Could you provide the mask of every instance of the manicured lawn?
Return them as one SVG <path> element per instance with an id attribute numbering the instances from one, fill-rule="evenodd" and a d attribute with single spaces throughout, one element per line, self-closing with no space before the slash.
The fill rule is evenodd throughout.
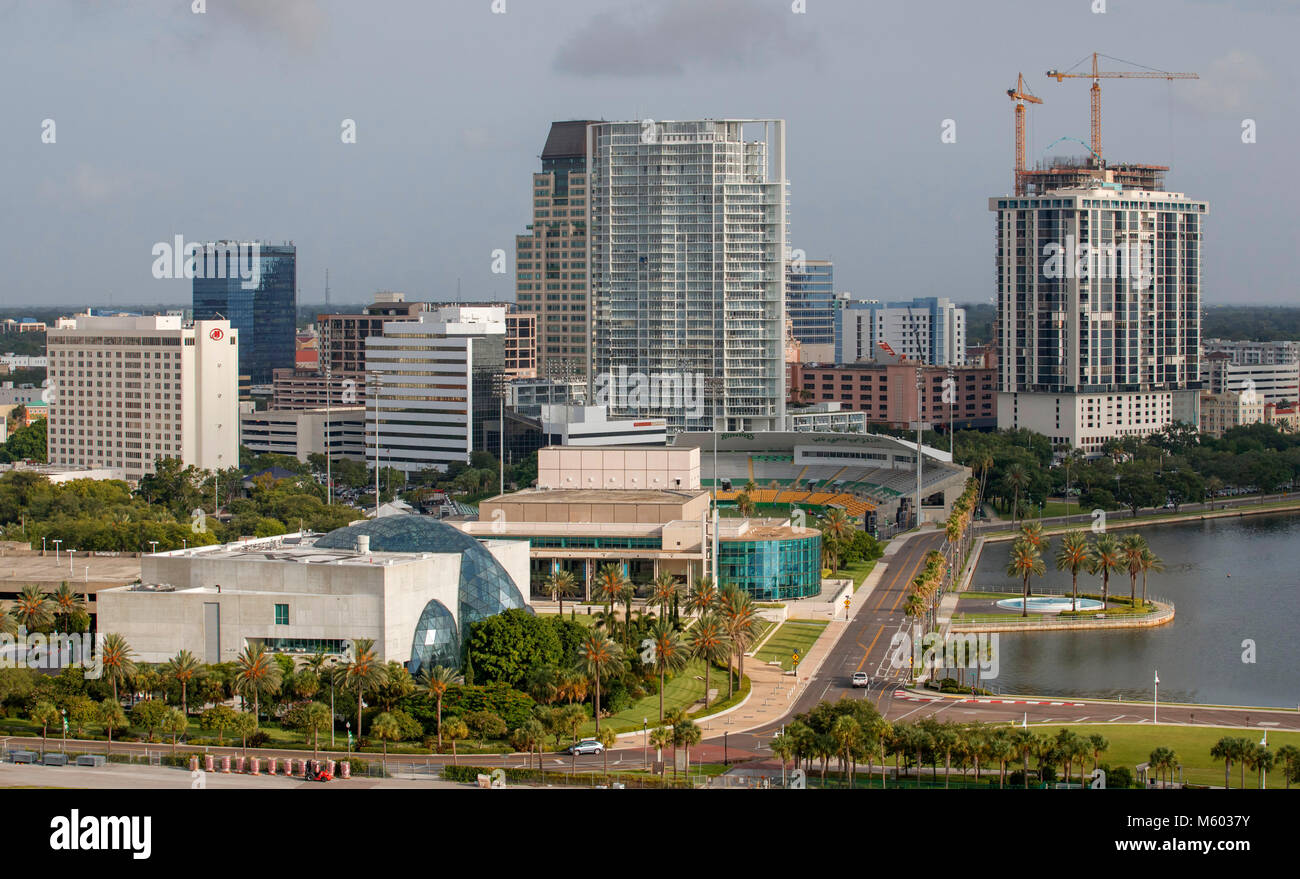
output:
<path id="1" fill-rule="evenodd" d="M 789 670 L 792 666 L 792 654 L 798 652 L 802 661 L 807 655 L 808 650 L 826 628 L 828 621 L 801 620 L 787 620 L 781 627 L 756 654 L 754 660 L 763 663 L 779 661 L 783 670 Z"/>
<path id="2" fill-rule="evenodd" d="M 1171 725 L 1075 724 L 1066 726 L 1082 736 L 1101 734 L 1109 740 L 1111 747 L 1101 756 L 1101 762 L 1133 769 L 1139 764 L 1148 761 L 1151 751 L 1160 746 L 1173 748 L 1183 768 L 1184 778 L 1188 783 L 1223 785 L 1224 764 L 1209 757 L 1210 748 L 1222 737 L 1239 737 L 1253 743 L 1259 742 L 1263 736 L 1261 728 L 1239 729 L 1207 728 Z M 1284 744 L 1300 746 L 1300 733 L 1270 730 L 1267 737 L 1270 751 Z M 1284 788 L 1286 783 L 1279 766 L 1267 774 L 1268 788 Z M 1031 726 L 1036 732 L 1054 734 L 1062 725 Z M 1238 787 L 1240 779 L 1240 767 L 1235 762 L 1231 769 L 1232 787 Z M 1246 782 L 1247 788 L 1255 788 L 1259 782 L 1256 774 L 1247 768 Z"/>
<path id="3" fill-rule="evenodd" d="M 667 681 L 664 691 L 664 709 L 666 713 L 675 708 L 687 708 L 704 698 L 704 663 L 697 659 L 691 661 L 685 668 Z M 644 720 L 648 718 L 650 729 L 658 725 L 659 699 L 658 694 L 651 694 L 635 702 L 628 708 L 613 715 L 602 718 L 602 728 L 608 727 L 619 733 L 642 729 Z M 724 669 L 714 667 L 710 673 L 710 688 L 718 691 L 720 700 L 727 699 L 727 675 Z M 581 728 L 579 735 L 584 738 L 595 733 L 595 720 L 588 720 Z"/>
<path id="4" fill-rule="evenodd" d="M 852 564 L 842 566 L 839 571 L 832 574 L 832 578 L 852 578 L 854 585 L 854 591 L 860 588 L 865 579 L 875 566 L 878 560 L 856 562 Z"/>
<path id="5" fill-rule="evenodd" d="M 585 626 L 594 627 L 596 623 L 596 619 L 593 615 L 589 615 L 585 613 L 579 614 L 571 611 L 567 606 L 564 612 L 564 617 Z M 556 613 L 538 613 L 538 616 L 545 617 L 555 617 L 560 616 Z"/>

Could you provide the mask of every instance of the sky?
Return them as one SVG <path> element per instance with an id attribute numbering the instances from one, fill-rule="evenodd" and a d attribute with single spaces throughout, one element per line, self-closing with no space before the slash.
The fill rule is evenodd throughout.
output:
<path id="1" fill-rule="evenodd" d="M 1149 68 L 1197 72 L 1199 81 L 1113 80 L 1102 83 L 1103 152 L 1109 160 L 1171 165 L 1166 187 L 1211 203 L 1203 250 L 1205 304 L 1300 304 L 1297 285 L 1299 92 L 1293 42 L 1300 29 L 1300 0 L 364 0 L 0 0 L 0 231 L 6 244 L 0 306 L 189 303 L 189 282 L 152 277 L 155 243 L 230 238 L 297 243 L 299 303 L 322 302 L 328 268 L 332 303 L 368 303 L 376 290 L 399 290 L 415 298 L 513 299 L 514 238 L 530 220 L 530 182 L 551 121 L 569 119 L 785 118 L 792 247 L 835 262 L 836 287 L 864 298 L 946 296 L 965 303 L 992 301 L 994 220 L 987 201 L 1010 190 L 1014 154 L 1012 88 L 1020 71 L 1043 104 L 1029 108 L 1029 161 L 1081 153 L 1088 136 L 1088 81 L 1048 79 L 1046 69 L 1069 69 L 1095 51 Z M 493 273 L 493 251 L 507 253 L 506 273 Z M 344 120 L 355 122 L 355 143 L 343 143 Z M 1255 143 L 1243 143 L 1243 120 L 1253 120 Z M 955 142 L 941 142 L 946 119 L 955 123 Z M 1142 68 L 1103 59 L 1114 70 Z"/>

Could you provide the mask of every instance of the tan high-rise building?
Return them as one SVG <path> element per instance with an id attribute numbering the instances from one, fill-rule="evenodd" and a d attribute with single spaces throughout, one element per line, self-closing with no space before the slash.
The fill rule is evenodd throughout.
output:
<path id="1" fill-rule="evenodd" d="M 586 168 L 587 121 L 553 122 L 541 156 L 543 170 L 532 177 L 532 220 L 527 233 L 516 238 L 516 301 L 520 311 L 537 314 L 537 374 L 542 377 L 562 379 L 584 379 L 590 344 L 590 314 L 586 214 L 588 191 Z"/>
<path id="2" fill-rule="evenodd" d="M 187 327 L 179 316 L 77 316 L 72 327 L 61 326 L 48 332 L 49 378 L 48 460 L 53 464 L 122 468 L 131 482 L 153 472 L 159 458 L 179 458 L 185 464 L 213 471 L 237 466 L 240 424 L 238 409 L 238 333 L 227 320 L 200 320 Z"/>

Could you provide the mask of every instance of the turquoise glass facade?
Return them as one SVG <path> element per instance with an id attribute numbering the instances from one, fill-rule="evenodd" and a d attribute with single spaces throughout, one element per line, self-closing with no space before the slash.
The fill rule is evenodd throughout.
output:
<path id="1" fill-rule="evenodd" d="M 809 536 L 755 540 L 724 540 L 720 542 L 718 556 L 718 573 L 721 587 L 738 586 L 756 600 L 794 599 L 819 595 L 821 587 L 821 535 L 815 533 Z"/>

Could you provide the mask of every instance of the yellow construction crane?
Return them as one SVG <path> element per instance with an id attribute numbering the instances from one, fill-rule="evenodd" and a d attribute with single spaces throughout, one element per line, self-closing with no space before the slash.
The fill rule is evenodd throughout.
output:
<path id="1" fill-rule="evenodd" d="M 1099 163 L 1102 157 L 1101 134 L 1101 104 L 1099 79 L 1106 78 L 1167 79 L 1200 79 L 1196 73 L 1178 73 L 1154 70 L 1142 71 L 1100 71 L 1098 63 L 1099 53 L 1093 52 L 1091 73 L 1073 73 L 1050 69 L 1045 75 L 1055 78 L 1059 82 L 1066 78 L 1091 79 L 1091 148 Z M 1123 63 L 1130 63 L 1106 56 L 1099 56 Z"/>
<path id="2" fill-rule="evenodd" d="M 1022 74 L 1018 74 L 1017 87 L 1007 90 L 1007 94 L 1015 103 L 1014 113 L 1015 117 L 1015 140 L 1014 191 L 1017 196 L 1025 195 L 1024 172 L 1026 168 L 1025 126 L 1026 118 L 1025 102 L 1041 104 L 1043 100 L 1031 94 L 1024 82 Z"/>

